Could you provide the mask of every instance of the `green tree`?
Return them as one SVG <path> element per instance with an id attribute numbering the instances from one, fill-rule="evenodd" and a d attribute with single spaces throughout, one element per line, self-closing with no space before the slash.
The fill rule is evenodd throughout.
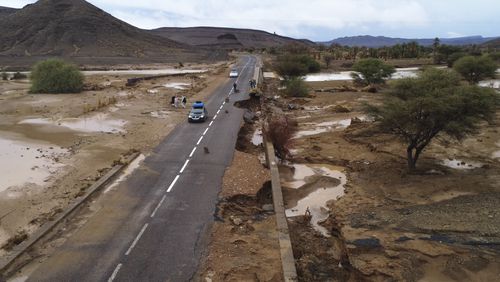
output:
<path id="1" fill-rule="evenodd" d="M 460 140 L 468 135 L 476 132 L 478 124 L 482 120 L 491 121 L 499 103 L 500 97 L 494 90 L 475 86 L 461 86 L 459 75 L 452 71 L 431 68 L 424 70 L 418 78 L 409 78 L 396 81 L 391 91 L 387 93 L 383 103 L 377 106 L 371 105 L 367 106 L 367 112 L 375 118 L 381 128 L 400 137 L 407 146 L 407 160 L 409 171 L 414 170 L 420 155 L 426 146 L 439 134 Z"/>
<path id="2" fill-rule="evenodd" d="M 453 68 L 465 78 L 468 82 L 472 84 L 476 84 L 480 81 L 486 78 L 490 77 L 494 78 L 496 74 L 497 65 L 490 57 L 486 56 L 477 57 L 471 56 L 466 56 L 459 59 L 454 63 Z"/>
<path id="3" fill-rule="evenodd" d="M 455 52 L 448 57 L 447 62 L 447 66 L 451 68 L 456 61 L 463 57 L 467 56 L 468 54 L 464 52 Z"/>
<path id="4" fill-rule="evenodd" d="M 31 77 L 32 84 L 30 92 L 34 93 L 77 93 L 82 91 L 84 78 L 83 75 L 76 66 L 67 63 L 59 59 L 51 59 L 39 62 L 32 68 Z"/>
<path id="5" fill-rule="evenodd" d="M 395 71 L 394 67 L 391 66 L 378 59 L 369 58 L 357 61 L 354 65 L 352 69 L 356 72 L 351 74 L 356 83 L 367 85 L 370 84 L 381 84 L 385 82 L 385 79 L 388 79 Z"/>
<path id="6" fill-rule="evenodd" d="M 8 80 L 9 77 L 8 72 L 7 74 L 4 70 L 1 74 L 2 80 Z"/>
<path id="7" fill-rule="evenodd" d="M 287 80 L 293 77 L 303 76 L 309 73 L 313 72 L 317 72 L 320 70 L 320 66 L 318 62 L 310 56 L 306 55 L 287 54 L 282 56 L 278 57 L 277 62 L 275 68 L 277 72 Z"/>
<path id="8" fill-rule="evenodd" d="M 433 60 L 435 64 L 439 64 L 441 59 L 440 58 L 438 52 L 440 45 L 440 39 L 437 37 L 436 37 L 433 42 L 432 48 L 433 50 Z"/>
<path id="9" fill-rule="evenodd" d="M 492 52 L 494 53 L 490 53 L 486 55 L 491 58 L 493 60 L 497 62 L 497 63 L 500 62 L 500 52 Z"/>

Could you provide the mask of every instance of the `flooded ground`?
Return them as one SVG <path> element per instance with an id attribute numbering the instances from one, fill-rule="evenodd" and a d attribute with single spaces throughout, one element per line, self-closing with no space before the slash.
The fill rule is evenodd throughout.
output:
<path id="1" fill-rule="evenodd" d="M 478 162 L 474 162 L 455 159 L 446 159 L 448 160 L 443 160 L 442 163 L 445 166 L 455 169 L 467 170 L 479 168 L 483 166 L 484 164 Z"/>
<path id="2" fill-rule="evenodd" d="M 262 144 L 263 143 L 263 139 L 262 130 L 263 129 L 259 128 L 257 129 L 256 129 L 252 136 L 251 141 L 253 145 L 258 146 Z"/>
<path id="3" fill-rule="evenodd" d="M 478 85 L 482 87 L 487 87 L 496 89 L 500 89 L 500 79 L 491 79 L 493 80 L 488 80 L 480 81 Z"/>
<path id="4" fill-rule="evenodd" d="M 196 74 L 203 73 L 209 71 L 206 69 L 177 69 L 174 68 L 170 69 L 147 69 L 139 70 L 141 69 L 119 70 L 104 70 L 86 71 L 82 71 L 83 74 L 87 76 L 102 75 L 157 75 L 180 74 Z M 21 73 L 29 76 L 30 72 L 21 72 Z M 9 75 L 13 75 L 15 72 L 7 72 Z"/>
<path id="5" fill-rule="evenodd" d="M 8 198 L 19 197 L 18 193 L 31 192 L 23 187 L 31 187 L 30 189 L 37 186 L 45 185 L 51 175 L 64 166 L 58 161 L 69 153 L 68 151 L 50 143 L 41 142 L 38 140 L 29 140 L 19 135 L 0 131 L 0 166 L 2 173 L 0 180 L 0 194 Z"/>
<path id="6" fill-rule="evenodd" d="M 343 72 L 331 73 L 324 73 L 310 74 L 305 77 L 305 81 L 311 82 L 326 81 L 348 80 L 352 80 L 351 74 L 356 73 L 352 71 L 341 71 Z M 392 79 L 398 79 L 412 77 L 416 77 L 418 74 L 419 68 L 414 67 L 410 68 L 397 68 L 395 73 L 392 75 Z"/>
<path id="7" fill-rule="evenodd" d="M 316 123 L 307 122 L 301 124 L 301 128 L 294 136 L 294 138 L 300 138 L 319 134 L 335 130 L 341 130 L 347 128 L 351 123 L 351 118 L 345 119 Z M 309 129 L 303 130 L 304 127 Z"/>
<path id="8" fill-rule="evenodd" d="M 363 102 L 378 103 L 384 95 L 359 92 L 337 92 L 333 94 L 316 91 L 314 97 L 300 101 L 300 108 L 293 110 L 282 109 L 287 115 L 298 122 L 299 137 L 293 139 L 293 162 L 301 165 L 293 169 L 283 170 L 282 186 L 288 214 L 294 214 L 293 220 L 289 220 L 297 267 L 303 281 L 318 281 L 322 277 L 329 277 L 343 269 L 349 269 L 350 274 L 360 274 L 363 279 L 346 279 L 341 281 L 421 281 L 430 277 L 440 277 L 439 281 L 497 281 L 500 264 L 497 243 L 500 237 L 499 211 L 500 201 L 500 158 L 494 158 L 500 156 L 500 113 L 496 114 L 495 123 L 481 125 L 478 133 L 459 142 L 449 139 L 431 142 L 421 155 L 417 164 L 417 171 L 408 173 L 405 145 L 392 135 L 381 132 L 368 120 L 353 122 L 353 118 L 363 116 Z M 311 204 L 298 202 L 324 187 L 336 187 L 341 184 L 340 175 L 329 177 L 312 169 L 318 164 L 327 164 L 338 167 L 329 169 L 345 174 L 349 180 L 344 186 L 345 194 L 338 199 L 317 205 L 324 208 L 309 212 L 320 223 L 312 229 L 303 209 Z M 350 86 L 350 82 L 323 81 L 307 83 L 313 90 L 344 85 Z M 318 231 L 325 235 L 325 227 L 332 237 L 318 236 Z M 467 263 L 479 265 L 473 271 Z M 344 126 L 337 127 L 338 121 L 345 121 Z M 324 197 L 334 199 L 338 196 L 333 194 Z M 285 106 L 294 100 L 281 102 Z M 337 106 L 347 110 L 337 112 Z M 456 279 L 455 273 L 460 273 L 461 279 Z M 314 198 L 318 201 L 323 201 L 322 197 Z M 329 214 L 325 220 L 320 216 Z M 294 175 L 295 170 L 302 175 Z M 351 124 L 346 127 L 348 118 Z"/>
<path id="9" fill-rule="evenodd" d="M 304 165 L 296 164 L 291 167 L 281 167 L 280 171 L 284 188 L 291 188 L 296 191 L 285 190 L 286 208 L 286 216 L 291 217 L 302 216 L 306 215 L 311 217 L 310 222 L 313 228 L 325 236 L 330 236 L 328 230 L 319 224 L 329 217 L 327 202 L 336 200 L 344 195 L 345 186 L 347 179 L 342 168 L 324 164 Z"/>
<path id="10" fill-rule="evenodd" d="M 65 118 L 57 119 L 39 118 L 27 119 L 23 120 L 18 124 L 24 124 L 41 125 L 51 127 L 62 127 L 71 130 L 83 132 L 91 132 L 114 133 L 121 133 L 125 131 L 124 127 L 127 121 L 118 119 L 114 119 L 110 118 L 109 114 L 105 113 L 97 113 L 93 114 L 87 115 L 77 118 Z M 112 111 L 117 111 L 113 109 Z"/>
<path id="11" fill-rule="evenodd" d="M 227 80 L 225 63 L 198 68 L 193 67 L 194 73 L 205 72 L 203 77 L 191 74 L 185 76 L 165 77 L 141 82 L 133 88 L 125 88 L 128 76 L 137 74 L 142 75 L 181 73 L 193 73 L 192 70 L 169 69 L 140 71 L 120 71 L 86 72 L 85 83 L 91 90 L 76 94 L 29 94 L 30 80 L 14 81 L 0 81 L 0 170 L 2 174 L 0 178 L 0 256 L 10 251 L 2 247 L 7 240 L 16 234 L 26 232 L 28 236 L 44 223 L 62 211 L 77 198 L 84 194 L 89 187 L 112 167 L 114 162 L 119 161 L 133 151 L 140 151 L 146 154 L 151 150 L 180 122 L 184 122 L 188 109 L 175 108 L 170 105 L 169 98 L 182 90 L 188 101 L 203 100 L 222 83 Z M 178 83 L 173 86 L 189 86 L 189 91 L 164 86 Z M 151 88 L 159 91 L 154 93 L 148 92 Z M 123 177 L 130 173 L 127 169 Z M 133 163 L 130 170 L 136 167 Z"/>
<path id="12" fill-rule="evenodd" d="M 341 71 L 343 72 L 329 73 L 322 73 L 310 74 L 305 77 L 305 81 L 310 82 L 333 81 L 348 81 L 352 80 L 351 74 L 356 72 L 350 71 Z M 396 72 L 391 76 L 391 80 L 392 79 L 413 78 L 418 76 L 419 68 L 413 67 L 408 68 L 396 68 Z M 479 82 L 478 86 L 484 87 L 488 87 L 496 89 L 500 89 L 500 79 L 492 79 L 490 80 L 486 80 Z"/>
<path id="13" fill-rule="evenodd" d="M 191 84 L 190 83 L 176 82 L 171 82 L 164 85 L 167 88 L 172 88 L 180 90 L 184 90 L 190 88 L 191 86 Z"/>

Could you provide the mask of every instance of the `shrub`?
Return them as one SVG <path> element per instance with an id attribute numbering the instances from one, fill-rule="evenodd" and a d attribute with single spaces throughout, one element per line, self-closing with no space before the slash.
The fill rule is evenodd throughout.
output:
<path id="1" fill-rule="evenodd" d="M 359 61 L 354 64 L 353 69 L 358 73 L 353 73 L 350 75 L 354 78 L 355 83 L 363 85 L 376 84 L 383 84 L 386 79 L 390 78 L 395 71 L 394 67 L 391 66 L 378 59 L 364 59 Z"/>
<path id="2" fill-rule="evenodd" d="M 28 76 L 24 74 L 19 72 L 17 72 L 12 76 L 12 80 L 26 79 L 27 77 Z"/>
<path id="3" fill-rule="evenodd" d="M 290 155 L 290 151 L 292 144 L 292 139 L 297 129 L 297 123 L 294 121 L 284 116 L 275 116 L 270 118 L 266 127 L 265 132 L 267 139 L 272 142 L 274 147 L 276 156 L 283 160 L 287 159 Z"/>
<path id="4" fill-rule="evenodd" d="M 478 57 L 470 56 L 466 56 L 461 58 L 454 63 L 453 68 L 465 78 L 468 82 L 472 84 L 476 84 L 483 79 L 490 77 L 494 78 L 496 74 L 497 65 L 490 57 L 486 56 Z"/>
<path id="5" fill-rule="evenodd" d="M 299 77 L 295 77 L 290 79 L 284 84 L 286 85 L 286 89 L 284 91 L 285 95 L 291 97 L 304 97 L 308 96 L 308 89 L 304 82 L 302 78 Z"/>
<path id="6" fill-rule="evenodd" d="M 286 79 L 293 77 L 303 76 L 309 73 L 315 72 L 319 72 L 321 68 L 319 63 L 313 58 L 307 55 L 288 54 L 283 56 L 278 57 L 276 68 L 277 72 Z"/>
<path id="7" fill-rule="evenodd" d="M 491 58 L 494 61 L 499 62 L 500 60 L 500 52 L 496 52 L 492 53 L 489 53 L 487 56 Z"/>
<path id="8" fill-rule="evenodd" d="M 82 91 L 84 78 L 82 73 L 75 66 L 58 59 L 50 59 L 48 60 L 39 62 L 33 67 L 31 75 L 32 84 L 31 91 L 33 93 L 78 93 Z"/>
<path id="9" fill-rule="evenodd" d="M 463 52 L 455 52 L 448 57 L 447 61 L 447 65 L 449 68 L 453 67 L 453 64 L 458 60 L 463 57 L 467 56 L 467 53 Z"/>
<path id="10" fill-rule="evenodd" d="M 2 78 L 2 80 L 8 80 L 9 76 L 6 72 L 2 72 L 1 76 Z"/>

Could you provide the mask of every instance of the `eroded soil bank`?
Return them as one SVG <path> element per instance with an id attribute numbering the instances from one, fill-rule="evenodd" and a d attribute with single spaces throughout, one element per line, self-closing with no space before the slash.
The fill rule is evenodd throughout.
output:
<path id="1" fill-rule="evenodd" d="M 199 272 L 195 280 L 204 281 L 283 281 L 282 275 L 278 236 L 272 202 L 270 178 L 269 172 L 263 165 L 262 159 L 263 149 L 260 142 L 257 120 L 254 114 L 259 114 L 260 106 L 259 99 L 251 99 L 237 103 L 237 106 L 248 110 L 245 120 L 238 135 L 236 149 L 232 164 L 228 167 L 224 176 L 220 198 L 211 232 L 209 247 L 202 261 Z"/>

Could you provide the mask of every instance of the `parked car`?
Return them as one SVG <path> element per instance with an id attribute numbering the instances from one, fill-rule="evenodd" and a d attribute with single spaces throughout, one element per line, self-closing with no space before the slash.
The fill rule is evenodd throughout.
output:
<path id="1" fill-rule="evenodd" d="M 196 101 L 193 105 L 188 115 L 188 122 L 203 122 L 207 119 L 208 115 L 208 112 L 203 102 L 199 101 Z"/>
<path id="2" fill-rule="evenodd" d="M 231 78 L 235 78 L 239 76 L 237 75 L 239 75 L 237 70 L 236 69 L 232 69 L 229 74 L 230 79 Z"/>

